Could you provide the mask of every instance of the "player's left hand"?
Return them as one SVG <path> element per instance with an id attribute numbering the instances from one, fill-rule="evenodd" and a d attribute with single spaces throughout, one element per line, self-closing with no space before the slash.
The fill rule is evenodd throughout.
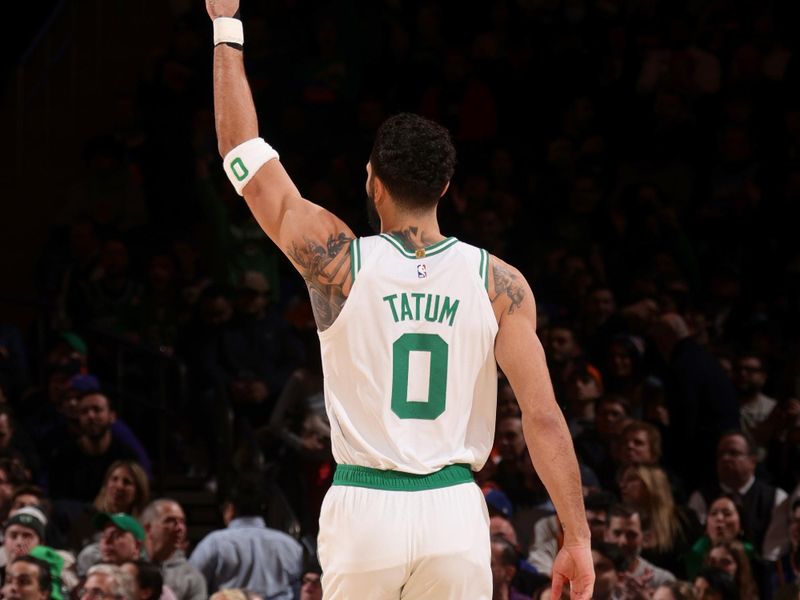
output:
<path id="1" fill-rule="evenodd" d="M 561 596 L 562 590 L 565 583 L 570 582 L 570 600 L 591 600 L 592 596 L 595 577 L 592 556 L 589 541 L 584 544 L 565 545 L 559 551 L 555 559 L 552 571 L 552 579 L 551 596 L 552 600 L 558 600 Z"/>
<path id="2" fill-rule="evenodd" d="M 211 19 L 213 20 L 219 17 L 233 17 L 239 9 L 239 0 L 206 0 L 206 5 L 207 11 Z"/>

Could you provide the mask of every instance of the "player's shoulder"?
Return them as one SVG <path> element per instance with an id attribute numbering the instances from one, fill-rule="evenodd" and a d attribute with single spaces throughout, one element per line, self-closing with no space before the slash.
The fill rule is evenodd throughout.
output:
<path id="1" fill-rule="evenodd" d="M 489 274 L 488 292 L 494 309 L 498 317 L 515 314 L 521 309 L 535 309 L 533 294 L 527 281 L 520 270 L 496 256 L 490 254 L 488 258 Z"/>

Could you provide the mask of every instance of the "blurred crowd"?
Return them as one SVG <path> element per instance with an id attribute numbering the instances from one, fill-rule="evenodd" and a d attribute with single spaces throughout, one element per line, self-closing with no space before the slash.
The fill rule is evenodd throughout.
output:
<path id="1" fill-rule="evenodd" d="M 288 1 L 244 4 L 245 60 L 264 137 L 275 147 L 304 196 L 334 211 L 360 235 L 370 235 L 364 212 L 364 170 L 374 131 L 384 118 L 401 110 L 421 113 L 449 127 L 460 154 L 456 175 L 439 211 L 442 230 L 520 267 L 537 296 L 538 326 L 558 401 L 573 435 L 582 473 L 597 579 L 594 599 L 798 599 L 800 583 L 800 245 L 793 241 L 800 211 L 800 63 L 791 34 L 800 6 L 777 0 L 497 0 L 489 3 Z M 302 281 L 267 239 L 222 175 L 213 125 L 210 26 L 200 4 L 171 2 L 172 36 L 141 75 L 136 96 L 115 98 L 115 127 L 84 144 L 84 165 L 40 254 L 35 278 L 40 314 L 32 327 L 0 323 L 0 566 L 4 598 L 301 598 L 321 598 L 314 546 L 319 506 L 334 473 L 315 326 Z M 499 378 L 496 447 L 476 478 L 485 492 L 491 518 L 495 599 L 543 599 L 562 532 L 551 502 L 528 457 L 514 391 Z M 178 474 L 219 495 L 222 528 L 193 541 L 182 504 L 161 494 Z"/>

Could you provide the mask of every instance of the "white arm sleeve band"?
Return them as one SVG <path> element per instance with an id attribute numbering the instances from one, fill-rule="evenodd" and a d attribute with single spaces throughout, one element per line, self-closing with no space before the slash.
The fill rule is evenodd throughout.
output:
<path id="1" fill-rule="evenodd" d="M 278 153 L 261 138 L 253 138 L 237 146 L 226 154 L 223 164 L 225 172 L 239 195 L 243 195 L 243 189 L 259 169 L 270 160 L 279 158 Z"/>
<path id="2" fill-rule="evenodd" d="M 224 17 L 219 17 L 213 20 L 214 46 L 223 43 L 233 43 L 243 45 L 243 30 L 242 21 L 236 18 Z"/>

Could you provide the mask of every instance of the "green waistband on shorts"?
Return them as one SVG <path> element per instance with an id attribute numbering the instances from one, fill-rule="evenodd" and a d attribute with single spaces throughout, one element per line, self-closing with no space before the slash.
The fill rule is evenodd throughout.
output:
<path id="1" fill-rule="evenodd" d="M 449 465 L 431 474 L 421 475 L 389 470 L 383 470 L 360 466 L 339 464 L 336 468 L 332 485 L 339 485 L 369 488 L 392 491 L 420 491 L 447 487 L 475 481 L 470 467 L 462 464 Z"/>

